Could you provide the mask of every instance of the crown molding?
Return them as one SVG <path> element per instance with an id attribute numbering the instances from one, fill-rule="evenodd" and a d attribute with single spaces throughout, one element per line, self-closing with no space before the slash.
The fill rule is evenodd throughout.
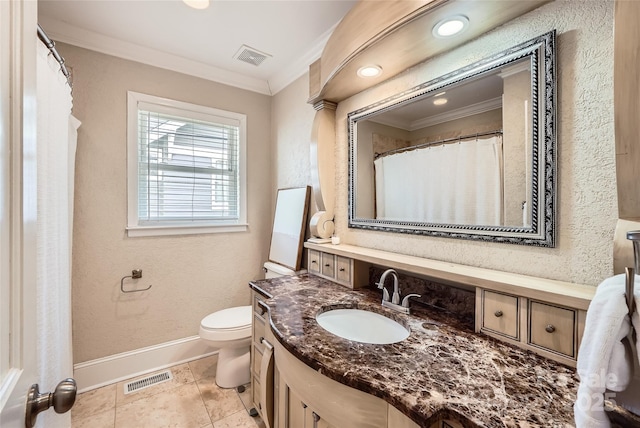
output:
<path id="1" fill-rule="evenodd" d="M 51 39 L 76 46 L 125 59 L 197 77 L 246 90 L 268 95 L 273 95 L 266 80 L 254 78 L 188 59 L 106 36 L 70 25 L 58 20 L 47 17 L 41 16 L 39 21 Z"/>
<path id="2" fill-rule="evenodd" d="M 321 57 L 324 48 L 328 40 L 339 23 L 336 23 L 318 38 L 306 54 L 296 60 L 291 64 L 281 71 L 274 74 L 268 81 L 270 89 L 274 95 L 289 85 L 301 76 L 308 72 L 309 66 L 311 64 Z"/>
<path id="3" fill-rule="evenodd" d="M 410 122 L 399 120 L 370 118 L 369 121 L 411 132 L 427 127 L 455 120 L 474 115 L 497 109 L 502 107 L 502 96 L 491 99 L 436 115 L 431 116 Z"/>
<path id="4" fill-rule="evenodd" d="M 447 112 L 411 122 L 408 131 L 414 131 L 426 127 L 478 114 L 497 109 L 502 107 L 502 97 L 496 97 L 496 98 L 484 101 Z"/>

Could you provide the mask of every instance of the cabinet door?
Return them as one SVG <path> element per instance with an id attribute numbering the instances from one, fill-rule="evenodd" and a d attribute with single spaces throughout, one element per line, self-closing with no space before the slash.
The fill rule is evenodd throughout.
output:
<path id="1" fill-rule="evenodd" d="M 315 411 L 308 407 L 306 409 L 305 428 L 336 428 L 332 425 L 331 425 L 325 420 Z"/>
<path id="2" fill-rule="evenodd" d="M 285 414 L 283 428 L 308 428 L 305 424 L 306 420 L 305 419 L 307 406 L 302 401 L 297 394 L 288 387 L 289 386 L 284 385 L 285 391 Z"/>

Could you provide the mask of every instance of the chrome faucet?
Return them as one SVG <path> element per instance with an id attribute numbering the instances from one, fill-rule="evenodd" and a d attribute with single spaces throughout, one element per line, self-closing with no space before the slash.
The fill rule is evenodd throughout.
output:
<path id="1" fill-rule="evenodd" d="M 410 313 L 409 300 L 412 297 L 422 297 L 417 294 L 409 294 L 402 299 L 402 303 L 400 303 L 400 294 L 398 276 L 397 272 L 393 269 L 386 269 L 381 276 L 379 282 L 375 284 L 379 287 L 377 288 L 383 290 L 382 306 L 401 312 L 408 314 Z M 390 273 L 393 277 L 394 291 L 390 300 L 389 294 L 385 287 L 386 278 Z"/>
<path id="2" fill-rule="evenodd" d="M 396 271 L 392 269 L 386 269 L 381 276 L 379 282 L 375 284 L 379 287 L 377 288 L 383 290 L 383 302 L 389 302 L 390 300 L 389 294 L 384 285 L 387 277 L 390 274 L 392 274 L 394 279 L 394 298 L 395 296 L 395 292 L 399 294 L 398 287 L 398 276 Z"/>

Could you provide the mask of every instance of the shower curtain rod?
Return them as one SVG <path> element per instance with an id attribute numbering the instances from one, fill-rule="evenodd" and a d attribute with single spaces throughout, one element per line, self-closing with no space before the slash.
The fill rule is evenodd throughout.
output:
<path id="1" fill-rule="evenodd" d="M 502 135 L 504 131 L 500 130 L 493 131 L 485 132 L 481 133 L 477 133 L 461 136 L 440 140 L 438 141 L 425 143 L 413 146 L 395 149 L 385 152 L 378 154 L 379 153 L 374 154 L 374 159 L 377 159 L 389 155 L 417 149 L 437 145 L 451 143 L 470 138 L 477 137 L 492 135 Z"/>
<path id="2" fill-rule="evenodd" d="M 50 51 L 54 58 L 60 65 L 60 70 L 65 77 L 68 85 L 71 87 L 72 86 L 70 73 L 66 67 L 64 58 L 60 56 L 60 55 L 55 47 L 55 43 L 49 38 L 39 23 L 37 26 L 37 33 L 38 37 Z"/>

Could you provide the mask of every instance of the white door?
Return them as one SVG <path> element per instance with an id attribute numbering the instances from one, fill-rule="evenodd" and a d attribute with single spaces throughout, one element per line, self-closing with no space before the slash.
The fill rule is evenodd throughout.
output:
<path id="1" fill-rule="evenodd" d="M 0 149 L 1 168 L 0 187 L 0 328 L 2 333 L 0 343 L 0 426 L 9 428 L 24 427 L 24 405 L 28 388 L 37 381 L 36 336 L 36 202 L 36 164 L 35 59 L 35 39 L 32 32 L 27 36 L 27 30 L 35 31 L 36 13 L 36 2 L 0 1 L 1 118 Z"/>
<path id="2" fill-rule="evenodd" d="M 0 0 L 0 247 L 0 425 L 4 428 L 25 428 L 25 405 L 29 388 L 34 384 L 40 383 L 40 393 L 54 391 L 57 382 L 71 375 L 70 340 L 55 344 L 62 352 L 51 352 L 51 344 L 47 341 L 53 331 L 70 329 L 70 307 L 63 305 L 42 311 L 42 298 L 48 291 L 39 286 L 38 273 L 42 274 L 37 256 L 42 234 L 38 234 L 38 222 L 46 221 L 46 216 L 38 215 L 37 144 L 36 130 L 40 128 L 38 121 L 36 97 L 37 21 L 37 2 L 33 0 Z M 37 427 L 69 427 L 70 415 L 57 415 L 50 411 L 38 417 Z M 59 285 L 68 291 L 69 283 Z M 68 387 L 69 395 L 74 395 L 73 389 Z M 47 322 L 54 318 L 56 323 Z M 42 328 L 43 319 L 47 325 Z"/>

